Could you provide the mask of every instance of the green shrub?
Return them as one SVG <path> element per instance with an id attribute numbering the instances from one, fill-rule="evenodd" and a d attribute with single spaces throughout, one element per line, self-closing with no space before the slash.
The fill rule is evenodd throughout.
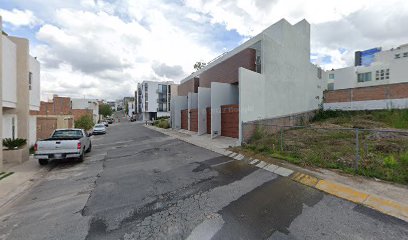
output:
<path id="1" fill-rule="evenodd" d="M 93 119 L 91 115 L 83 115 L 85 116 L 81 116 L 78 120 L 75 121 L 75 127 L 77 128 L 84 129 L 86 131 L 90 130 L 94 126 Z"/>
<path id="2" fill-rule="evenodd" d="M 257 125 L 255 128 L 255 130 L 250 140 L 250 142 L 258 141 L 259 140 L 263 138 L 265 134 L 264 135 L 264 131 L 261 128 L 261 127 Z"/>
<path id="3" fill-rule="evenodd" d="M 17 139 L 6 138 L 4 139 L 3 140 L 3 146 L 7 148 L 9 150 L 18 149 L 26 145 L 27 141 L 26 139 L 16 138 Z"/>
<path id="4" fill-rule="evenodd" d="M 408 165 L 408 152 L 406 152 L 400 155 L 400 162 L 405 165 Z"/>
<path id="5" fill-rule="evenodd" d="M 390 155 L 390 156 L 385 157 L 383 163 L 385 167 L 392 168 L 397 166 L 398 164 L 394 157 L 395 156 Z"/>

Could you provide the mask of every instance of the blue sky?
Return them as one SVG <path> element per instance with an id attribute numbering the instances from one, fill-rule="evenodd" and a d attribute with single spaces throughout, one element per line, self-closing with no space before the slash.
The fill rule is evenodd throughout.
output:
<path id="1" fill-rule="evenodd" d="M 115 99 L 133 93 L 137 83 L 146 80 L 173 80 L 178 82 L 193 71 L 193 66 L 196 61 L 209 61 L 226 51 L 229 51 L 283 17 L 293 24 L 305 18 L 311 25 L 311 61 L 327 69 L 342 67 L 352 64 L 354 51 L 376 47 L 391 48 L 408 42 L 407 32 L 401 30 L 399 23 L 408 22 L 408 4 L 402 0 L 381 1 L 377 0 L 333 0 L 329 2 L 321 0 L 275 0 L 271 1 L 255 0 L 173 0 L 73 0 L 67 1 L 45 0 L 12 0 L 0 2 L 0 14 L 3 18 L 3 27 L 7 34 L 29 38 L 31 55 L 37 56 L 41 63 L 42 98 L 46 99 L 54 93 L 75 97 L 82 96 Z"/>

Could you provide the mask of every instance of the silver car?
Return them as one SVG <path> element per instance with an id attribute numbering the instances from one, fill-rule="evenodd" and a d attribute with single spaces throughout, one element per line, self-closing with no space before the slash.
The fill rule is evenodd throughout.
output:
<path id="1" fill-rule="evenodd" d="M 106 128 L 104 124 L 100 123 L 101 124 L 96 124 L 93 129 L 92 133 L 94 134 L 92 135 L 102 134 L 106 134 Z"/>

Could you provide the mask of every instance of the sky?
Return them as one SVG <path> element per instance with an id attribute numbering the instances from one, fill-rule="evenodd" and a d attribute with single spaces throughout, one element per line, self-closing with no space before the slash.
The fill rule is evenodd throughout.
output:
<path id="1" fill-rule="evenodd" d="M 63 96 L 94 98 L 111 100 L 133 95 L 138 83 L 147 80 L 152 81 L 171 80 L 178 82 L 193 72 L 194 63 L 198 61 L 208 62 L 225 52 L 233 49 L 274 23 L 283 18 L 294 24 L 305 18 L 311 25 L 311 62 L 319 65 L 326 69 L 338 68 L 352 65 L 355 51 L 378 47 L 387 49 L 408 43 L 408 1 L 403 0 L 218 0 L 24 0 L 0 0 L 0 14 L 3 20 L 3 30 L 10 35 L 28 38 L 30 42 L 30 55 L 37 57 L 41 64 L 41 100 L 49 100 L 54 93 Z"/>

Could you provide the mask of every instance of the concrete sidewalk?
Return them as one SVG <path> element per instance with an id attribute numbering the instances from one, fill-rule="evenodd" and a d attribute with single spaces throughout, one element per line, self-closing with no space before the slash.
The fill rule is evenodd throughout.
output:
<path id="1" fill-rule="evenodd" d="M 248 163 L 283 176 L 292 178 L 292 180 L 327 193 L 368 207 L 408 222 L 408 186 L 388 183 L 383 181 L 345 174 L 341 174 L 325 169 L 317 169 L 313 170 L 301 168 L 297 166 L 278 159 L 266 160 L 253 159 L 227 150 L 228 147 L 239 146 L 238 140 L 232 138 L 220 137 L 212 139 L 207 135 L 197 136 L 195 132 L 191 132 L 184 130 L 179 130 L 163 129 L 152 126 L 145 126 L 151 129 L 155 130 L 189 143 L 232 158 L 236 160 L 246 161 Z"/>
<path id="2" fill-rule="evenodd" d="M 0 180 L 0 209 L 7 206 L 20 196 L 35 183 L 35 180 L 42 176 L 42 174 L 46 172 L 45 168 L 41 168 L 37 161 L 30 156 L 29 160 L 21 164 L 12 166 L 9 168 L 4 170 L 4 172 L 9 173 L 13 172 L 14 173 Z"/>

